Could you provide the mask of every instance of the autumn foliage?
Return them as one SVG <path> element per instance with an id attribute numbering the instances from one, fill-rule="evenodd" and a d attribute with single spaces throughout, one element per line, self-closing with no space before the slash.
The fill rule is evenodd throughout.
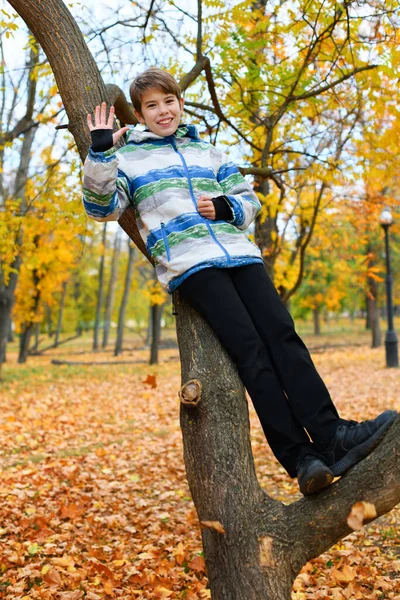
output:
<path id="1" fill-rule="evenodd" d="M 0 419 L 1 435 L 1 504 L 0 597 L 11 599 L 41 598 L 47 600 L 134 598 L 199 600 L 210 597 L 200 539 L 200 527 L 217 528 L 223 536 L 222 524 L 198 522 L 186 482 L 178 417 L 179 403 L 177 393 L 180 386 L 176 350 L 164 350 L 162 364 L 150 373 L 145 366 L 115 366 L 105 379 L 102 367 L 49 367 L 48 359 L 32 358 L 32 372 L 23 383 L 10 369 L 1 397 L 3 409 Z M 361 600 L 396 599 L 400 598 L 399 511 L 395 510 L 371 525 L 361 528 L 363 522 L 371 518 L 371 506 L 354 506 L 349 518 L 355 532 L 328 552 L 307 564 L 295 581 L 292 600 Z M 344 416 L 368 418 L 389 405 L 398 408 L 399 373 L 387 374 L 380 353 L 364 348 L 332 351 L 316 356 L 317 364 Z M 289 479 L 268 449 L 256 418 L 252 411 L 252 441 L 258 475 L 262 486 L 274 498 L 288 504 L 299 498 L 297 482 Z M 385 383 L 385 396 L 380 392 Z"/>

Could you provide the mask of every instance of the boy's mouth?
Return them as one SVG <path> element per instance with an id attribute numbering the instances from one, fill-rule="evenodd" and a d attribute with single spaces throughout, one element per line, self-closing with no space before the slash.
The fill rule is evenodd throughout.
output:
<path id="1" fill-rule="evenodd" d="M 158 122 L 158 124 L 162 126 L 166 126 L 170 124 L 172 122 L 173 118 L 168 118 L 170 119 L 166 119 Z"/>

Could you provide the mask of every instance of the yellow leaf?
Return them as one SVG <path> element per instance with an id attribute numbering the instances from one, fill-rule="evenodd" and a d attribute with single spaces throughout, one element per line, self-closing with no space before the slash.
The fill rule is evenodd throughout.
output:
<path id="1" fill-rule="evenodd" d="M 341 571 L 337 569 L 333 569 L 331 574 L 335 579 L 338 583 L 345 584 L 350 582 L 354 580 L 356 576 L 356 572 L 352 568 L 347 565 L 345 565 Z"/>

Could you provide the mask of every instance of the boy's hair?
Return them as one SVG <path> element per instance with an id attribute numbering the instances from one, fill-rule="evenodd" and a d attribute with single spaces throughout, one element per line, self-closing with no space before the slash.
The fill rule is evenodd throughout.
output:
<path id="1" fill-rule="evenodd" d="M 154 67 L 152 67 L 137 76 L 132 83 L 130 87 L 130 95 L 134 109 L 141 114 L 141 104 L 142 98 L 145 92 L 152 88 L 160 90 L 167 94 L 174 94 L 180 101 L 181 97 L 181 90 L 179 84 L 170 73 L 161 69 Z"/>

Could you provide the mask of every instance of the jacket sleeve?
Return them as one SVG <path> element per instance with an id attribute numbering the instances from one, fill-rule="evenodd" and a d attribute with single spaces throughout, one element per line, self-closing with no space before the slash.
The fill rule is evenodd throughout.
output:
<path id="1" fill-rule="evenodd" d="M 236 166 L 225 154 L 221 153 L 221 162 L 217 172 L 217 179 L 232 210 L 234 217 L 230 222 L 240 229 L 245 230 L 254 220 L 256 216 L 261 209 L 261 205 L 254 191 L 251 186 L 241 174 Z"/>
<path id="2" fill-rule="evenodd" d="M 117 221 L 125 209 L 130 204 L 131 196 L 129 183 L 129 179 L 118 167 L 118 160 L 117 156 L 113 151 L 101 152 L 95 152 L 90 149 L 84 164 L 83 195 L 83 203 L 88 216 L 97 221 Z"/>

